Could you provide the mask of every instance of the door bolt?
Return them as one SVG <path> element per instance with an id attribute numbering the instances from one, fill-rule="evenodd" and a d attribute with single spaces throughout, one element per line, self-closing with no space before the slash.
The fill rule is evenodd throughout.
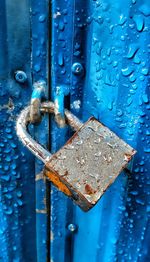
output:
<path id="1" fill-rule="evenodd" d="M 77 63 L 77 62 L 73 64 L 72 67 L 72 73 L 75 75 L 82 75 L 84 73 L 84 69 L 81 63 Z"/>
<path id="2" fill-rule="evenodd" d="M 72 233 L 76 232 L 77 230 L 77 225 L 76 225 L 72 223 L 68 225 L 68 230 Z"/>
<path id="3" fill-rule="evenodd" d="M 23 71 L 18 70 L 18 71 L 15 72 L 15 80 L 19 83 L 25 83 L 27 79 L 27 74 Z"/>

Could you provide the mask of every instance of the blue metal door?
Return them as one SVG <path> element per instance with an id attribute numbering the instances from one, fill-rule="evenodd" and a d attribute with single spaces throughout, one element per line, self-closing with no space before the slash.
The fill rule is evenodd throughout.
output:
<path id="1" fill-rule="evenodd" d="M 148 0 L 108 0 L 66 1 L 56 0 L 50 1 L 46 0 L 16 1 L 7 0 L 0 3 L 0 83 L 1 87 L 0 96 L 0 133 L 0 229 L 0 261 L 12 262 L 21 261 L 86 262 L 107 262 L 122 261 L 146 262 L 150 260 L 150 199 L 149 195 L 150 181 L 150 165 L 149 156 L 150 152 L 149 127 L 150 108 L 149 101 L 150 86 L 149 81 L 149 59 L 150 45 L 149 41 L 150 25 L 150 4 Z M 21 144 L 16 137 L 15 124 L 17 115 L 30 101 L 33 84 L 43 79 L 46 83 L 46 99 L 54 100 L 59 93 L 58 99 L 63 109 L 62 102 L 64 97 L 64 105 L 82 120 L 86 120 L 92 115 L 107 126 L 129 144 L 135 148 L 137 152 L 129 172 L 123 172 L 91 211 L 84 213 L 59 191 L 43 178 L 41 162 L 35 159 Z M 40 143 L 53 152 L 60 148 L 71 135 L 68 127 L 59 129 L 53 119 L 45 118 L 39 126 L 32 126 L 30 131 Z M 24 82 L 19 80 L 15 74 L 19 70 L 26 74 Z"/>

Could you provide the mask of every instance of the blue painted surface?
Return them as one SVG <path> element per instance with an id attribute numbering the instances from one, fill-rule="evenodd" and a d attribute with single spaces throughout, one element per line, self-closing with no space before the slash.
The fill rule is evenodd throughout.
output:
<path id="1" fill-rule="evenodd" d="M 92 261 L 147 261 L 149 257 L 149 242 L 146 247 L 142 244 L 145 232 L 149 230 L 149 215 L 148 211 L 149 203 L 149 173 L 150 169 L 149 156 L 149 140 L 148 133 L 150 112 L 149 114 L 149 65 L 148 40 L 150 20 L 148 15 L 145 15 L 140 11 L 144 4 L 147 11 L 150 10 L 150 5 L 148 1 L 142 2 L 132 3 L 128 1 L 124 4 L 120 1 L 106 2 L 99 6 L 95 3 L 91 4 L 91 8 L 93 16 L 93 21 L 89 24 L 87 48 L 88 59 L 87 80 L 84 91 L 83 114 L 84 119 L 89 115 L 94 114 L 97 118 L 114 131 L 127 142 L 136 148 L 138 152 L 134 160 L 132 174 L 122 175 L 104 196 L 98 206 L 93 209 L 90 214 L 84 214 L 77 209 L 76 219 L 82 231 L 76 236 L 75 247 L 75 256 L 74 261 L 78 261 L 80 251 L 79 243 L 85 243 L 82 247 L 82 256 L 80 261 L 86 261 L 85 252 Z M 135 16 L 143 20 L 143 28 L 139 30 L 137 21 L 135 22 Z M 100 15 L 100 24 L 96 21 Z M 84 223 L 85 231 L 83 228 Z"/>
<path id="2" fill-rule="evenodd" d="M 21 261 L 46 261 L 51 252 L 51 261 L 58 262 L 100 262 L 128 261 L 139 262 L 146 262 L 150 260 L 150 199 L 149 195 L 150 181 L 150 140 L 149 120 L 150 114 L 149 95 L 150 91 L 149 76 L 149 58 L 150 46 L 149 42 L 150 22 L 150 5 L 149 0 L 137 0 L 77 1 L 66 1 L 56 0 L 51 1 L 52 8 L 50 16 L 52 25 L 48 24 L 49 1 L 44 0 L 30 1 L 21 0 L 21 2 L 8 0 L 0 2 L 0 83 L 1 87 L 0 96 L 0 195 L 0 261 L 12 262 Z M 21 145 L 15 135 L 15 124 L 16 116 L 25 105 L 29 104 L 31 96 L 33 83 L 44 79 L 47 83 L 47 98 L 49 90 L 52 101 L 57 97 L 57 87 L 61 87 L 61 94 L 65 95 L 65 106 L 84 120 L 93 115 L 136 149 L 138 152 L 129 173 L 122 173 L 96 206 L 87 213 L 83 212 L 66 197 L 52 186 L 51 191 L 51 221 L 49 220 L 48 207 L 50 185 L 46 185 L 40 177 L 43 166 Z M 46 148 L 51 141 L 51 151 L 56 152 L 72 134 L 69 128 L 59 129 L 51 117 L 50 129 L 47 117 L 40 126 L 31 131 Z M 29 78 L 25 84 L 18 84 L 14 79 L 14 75 L 17 70 L 24 70 Z M 81 63 L 84 69 L 81 74 L 76 75 L 72 69 L 73 63 Z M 68 229 L 69 223 L 74 223 L 78 228 L 77 233 L 71 233 Z M 47 45 L 48 25 L 52 27 L 49 39 L 51 46 L 51 55 Z M 51 244 L 49 247 L 49 229 L 51 225 Z M 45 206 L 45 196 L 48 200 Z M 61 103 L 61 113 L 63 108 Z M 37 179 L 35 184 L 35 174 Z M 48 68 L 48 59 L 50 63 Z"/>
<path id="3" fill-rule="evenodd" d="M 64 85 L 68 81 L 70 97 L 70 106 L 72 111 L 84 120 L 93 115 L 110 128 L 126 141 L 138 150 L 130 173 L 122 173 L 97 205 L 88 214 L 70 204 L 62 194 L 55 191 L 52 198 L 52 206 L 55 211 L 52 221 L 53 238 L 52 245 L 52 255 L 53 261 L 78 261 L 82 262 L 89 261 L 149 261 L 150 253 L 149 243 L 145 239 L 145 236 L 148 241 L 149 223 L 149 186 L 150 180 L 149 173 L 150 169 L 149 158 L 149 116 L 149 42 L 150 8 L 149 1 L 110 1 L 73 1 L 53 1 L 53 37 L 52 49 L 55 56 L 53 61 L 54 67 L 53 87 L 52 92 L 59 81 Z M 64 133 L 53 127 L 52 139 L 55 150 L 63 144 L 62 138 Z M 74 75 L 71 69 L 73 64 L 80 62 L 84 68 L 84 75 Z M 78 232 L 73 236 L 66 230 L 68 221 L 78 226 Z M 62 53 L 67 56 L 60 65 L 59 57 Z M 69 233 L 70 252 L 64 247 L 68 239 Z M 71 46 L 68 53 L 69 42 Z M 63 78 L 61 72 L 65 72 Z M 69 34 L 73 34 L 72 39 Z"/>
<path id="4" fill-rule="evenodd" d="M 34 0 L 31 1 L 32 19 L 32 72 L 33 92 L 31 98 L 36 99 L 42 100 L 43 98 L 48 99 L 48 93 L 49 88 L 48 79 L 48 10 L 48 1 Z M 36 245 L 37 259 L 34 261 L 41 262 L 46 261 L 48 254 L 47 242 L 50 240 L 48 235 L 49 231 L 48 210 L 47 201 L 49 201 L 49 193 L 47 189 L 47 185 L 46 181 L 43 177 L 42 171 L 43 169 L 43 165 L 41 161 L 35 159 L 35 170 L 36 204 L 36 233 L 35 237 Z M 40 124 L 34 126 L 34 136 L 36 140 L 40 143 L 46 148 L 48 147 L 49 141 L 48 142 L 49 124 L 48 117 L 45 116 Z M 42 88 L 36 88 L 34 85 L 38 82 L 45 82 Z"/>
<path id="5" fill-rule="evenodd" d="M 1 87 L 0 98 L 0 119 L 1 117 L 0 128 L 1 135 L 0 142 L 0 177 L 1 181 L 0 194 L 0 244 L 1 248 L 0 257 L 0 261 L 12 262 L 23 261 L 46 261 L 47 253 L 47 226 L 46 193 L 46 187 L 45 182 L 42 178 L 40 172 L 43 168 L 40 162 L 35 159 L 21 144 L 16 136 L 15 125 L 16 117 L 23 108 L 30 103 L 33 83 L 40 80 L 47 80 L 47 33 L 48 29 L 47 24 L 48 2 L 38 1 L 32 1 L 32 6 L 29 0 L 20 2 L 14 1 L 1 1 L 0 22 L 1 29 L 0 36 L 0 83 Z M 47 146 L 48 142 L 48 130 L 47 119 L 45 119 L 40 128 L 36 127 L 31 127 L 30 130 L 34 135 L 42 144 Z M 16 70 L 21 70 L 27 73 L 28 80 L 23 84 L 18 84 L 14 78 Z M 45 129 L 44 133 L 39 132 L 41 128 Z"/>
<path id="6" fill-rule="evenodd" d="M 73 47 L 72 38 L 68 41 L 68 37 L 73 30 L 73 9 L 74 3 L 71 1 L 66 1 L 65 3 L 62 1 L 52 1 L 52 8 L 51 12 L 52 22 L 52 40 L 51 61 L 52 67 L 51 69 L 52 75 L 51 96 L 52 100 L 58 99 L 59 102 L 61 100 L 57 93 L 57 87 L 61 87 L 60 88 L 61 93 L 66 95 L 69 94 L 71 77 L 70 72 L 72 64 L 72 61 L 70 57 L 73 51 Z M 71 261 L 72 253 L 72 242 L 71 240 L 72 238 L 66 228 L 72 219 L 73 215 L 73 211 L 72 202 L 60 192 L 53 187 L 52 186 L 51 195 L 51 239 L 52 239 L 50 247 L 51 253 L 51 257 L 52 261 Z M 63 145 L 68 137 L 69 133 L 68 128 L 59 129 L 55 123 L 52 117 L 51 126 L 51 139 L 52 143 L 51 148 L 51 152 L 53 153 Z M 67 105 L 70 106 L 70 100 L 67 96 Z M 63 114 L 62 106 L 60 110 Z"/>
<path id="7" fill-rule="evenodd" d="M 29 1 L 9 1 L 0 1 L 0 261 L 4 262 L 31 261 L 36 261 L 36 251 L 35 234 L 36 230 L 35 225 L 35 193 L 34 170 L 34 160 L 32 155 L 21 144 L 16 136 L 15 125 L 16 118 L 21 109 L 29 102 L 31 94 L 31 69 L 30 65 L 31 59 L 30 50 L 31 46 L 30 31 L 30 22 Z M 22 70 L 27 73 L 28 79 L 25 84 L 18 84 L 14 79 L 14 75 L 17 70 Z"/>

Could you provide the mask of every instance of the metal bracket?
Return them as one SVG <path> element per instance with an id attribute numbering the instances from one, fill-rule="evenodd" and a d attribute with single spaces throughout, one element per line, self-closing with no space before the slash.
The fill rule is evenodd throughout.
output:
<path id="1" fill-rule="evenodd" d="M 44 81 L 40 81 L 35 83 L 34 82 L 33 88 L 34 86 L 34 89 L 32 93 L 31 99 L 30 112 L 30 122 L 33 124 L 39 123 L 41 120 L 41 112 L 40 110 L 42 97 L 43 99 L 45 96 L 46 82 Z"/>
<path id="2" fill-rule="evenodd" d="M 54 107 L 55 120 L 58 125 L 60 128 L 64 127 L 66 123 L 65 122 L 65 114 L 64 101 L 65 95 L 68 95 L 69 91 L 69 90 L 68 86 L 64 85 L 59 85 L 61 86 L 57 86 L 55 92 L 54 96 L 54 100 L 55 108 Z"/>

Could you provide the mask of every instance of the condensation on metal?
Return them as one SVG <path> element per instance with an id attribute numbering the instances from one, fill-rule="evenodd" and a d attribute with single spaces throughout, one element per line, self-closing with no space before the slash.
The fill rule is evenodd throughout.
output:
<path id="1" fill-rule="evenodd" d="M 45 160 L 49 158 L 52 155 L 39 144 L 33 139 L 32 138 L 27 131 L 27 125 L 29 124 L 29 120 L 30 106 L 28 106 L 23 110 L 18 118 L 16 126 L 16 129 L 18 137 L 19 137 L 24 145 L 37 157 L 42 161 L 45 163 Z"/>
<path id="2" fill-rule="evenodd" d="M 150 166 L 149 130 L 148 132 L 150 114 L 149 97 L 149 52 L 150 4 L 149 0 L 139 1 L 135 0 L 83 1 L 79 0 L 70 1 L 54 0 L 52 4 L 52 29 L 53 33 L 52 42 L 52 87 L 51 96 L 55 91 L 55 87 L 60 84 L 65 84 L 68 80 L 70 87 L 70 103 L 72 111 L 85 120 L 92 114 L 127 142 L 138 150 L 133 162 L 131 173 L 126 176 L 123 172 L 96 207 L 87 213 L 83 213 L 79 208 L 75 208 L 70 204 L 69 209 L 73 214 L 71 220 L 79 226 L 79 230 L 72 242 L 68 244 L 68 237 L 65 230 L 65 225 L 70 217 L 68 213 L 68 203 L 61 193 L 54 190 L 51 198 L 52 204 L 52 227 L 55 237 L 51 247 L 51 255 L 53 260 L 59 262 L 65 261 L 66 256 L 75 262 L 90 260 L 94 262 L 101 261 L 149 261 L 150 253 L 149 245 L 150 235 L 149 219 L 150 215 L 149 194 L 150 174 L 149 170 Z M 63 144 L 67 134 L 56 127 L 55 122 L 52 127 L 51 146 L 53 153 Z M 72 74 L 70 69 L 74 62 L 80 62 L 85 67 L 85 78 Z M 67 247 L 58 251 L 58 246 Z M 73 252 L 69 250 L 71 244 Z"/>
<path id="3" fill-rule="evenodd" d="M 22 108 L 26 106 L 31 97 L 31 84 L 32 80 L 31 65 L 31 26 L 30 5 L 31 1 L 26 0 L 18 1 L 5 0 L 0 2 L 0 261 L 10 262 L 11 261 L 37 261 L 36 232 L 35 203 L 34 158 L 26 149 L 27 148 L 21 146 L 16 135 L 15 127 L 16 116 Z M 24 83 L 17 82 L 15 79 L 15 74 L 17 70 L 25 72 L 27 79 Z"/>
<path id="4" fill-rule="evenodd" d="M 30 107 L 28 107 L 23 110 L 18 119 L 16 129 L 17 127 L 17 133 L 21 140 L 28 149 L 46 165 L 50 172 L 46 172 L 46 174 L 51 180 L 53 173 L 56 177 L 53 182 L 58 178 L 60 181 L 54 184 L 60 189 L 62 188 L 62 184 L 66 186 L 62 191 L 73 198 L 76 203 L 85 211 L 86 211 L 93 207 L 108 187 L 125 167 L 135 152 L 132 148 L 120 139 L 107 128 L 93 118 L 83 125 L 77 118 L 68 111 L 65 111 L 66 118 L 68 119 L 69 124 L 75 128 L 78 132 L 74 134 L 74 135 L 61 150 L 59 150 L 56 154 L 52 155 L 32 138 L 27 131 L 27 126 L 30 120 L 29 117 Z M 43 113 L 47 109 L 49 113 L 53 113 L 55 110 L 55 105 L 51 102 L 43 104 L 42 109 Z"/>
<path id="5" fill-rule="evenodd" d="M 88 122 L 86 122 L 80 130 L 74 134 L 66 144 L 59 151 L 54 154 L 46 165 L 47 169 L 46 174 L 50 180 L 53 176 L 53 175 L 59 178 L 58 188 L 62 189 L 61 188 L 60 181 L 69 189 L 70 193 L 69 195 L 73 198 L 76 204 L 80 206 L 82 210 L 87 211 L 93 207 L 101 197 L 108 187 L 110 186 L 125 167 L 135 153 L 135 150 L 127 144 L 112 132 L 95 119 L 91 118 Z"/>

